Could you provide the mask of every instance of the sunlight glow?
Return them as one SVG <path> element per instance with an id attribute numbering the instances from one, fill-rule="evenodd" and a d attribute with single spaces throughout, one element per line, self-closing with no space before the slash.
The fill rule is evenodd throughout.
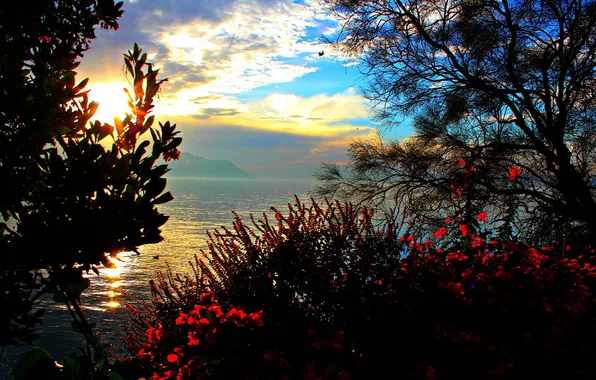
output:
<path id="1" fill-rule="evenodd" d="M 89 102 L 94 101 L 99 103 L 99 106 L 95 114 L 91 120 L 98 120 L 103 123 L 113 124 L 114 117 L 117 116 L 121 118 L 124 118 L 126 112 L 130 112 L 127 104 L 128 99 L 123 90 L 125 85 L 118 83 L 104 83 L 100 84 L 89 85 Z"/>

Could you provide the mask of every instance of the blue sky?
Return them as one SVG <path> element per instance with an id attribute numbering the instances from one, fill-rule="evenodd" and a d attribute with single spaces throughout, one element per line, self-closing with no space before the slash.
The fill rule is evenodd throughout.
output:
<path id="1" fill-rule="evenodd" d="M 107 122 L 115 115 L 124 112 L 121 89 L 127 83 L 122 70 L 122 54 L 137 42 L 168 81 L 164 85 L 156 108 L 157 120 L 169 120 L 179 126 L 184 138 L 181 150 L 213 159 L 227 158 L 257 177 L 285 174 L 287 176 L 302 175 L 319 166 L 319 162 L 347 163 L 347 145 L 355 138 L 372 138 L 375 134 L 375 125 L 369 118 L 369 106 L 360 93 L 360 88 L 365 85 L 356 60 L 338 53 L 323 42 L 323 36 L 332 37 L 339 26 L 335 19 L 321 8 L 317 0 L 285 1 L 257 0 L 130 0 L 123 3 L 125 12 L 118 31 L 100 31 L 86 54 L 79 71 L 81 76 L 90 78 L 91 98 L 101 102 L 97 117 Z M 412 132 L 405 126 L 399 126 L 390 133 L 395 136 L 406 137 Z M 321 58 L 318 51 L 326 52 Z"/>

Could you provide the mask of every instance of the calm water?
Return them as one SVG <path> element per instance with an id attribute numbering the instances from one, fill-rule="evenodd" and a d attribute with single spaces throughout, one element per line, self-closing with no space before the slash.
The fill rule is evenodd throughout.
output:
<path id="1" fill-rule="evenodd" d="M 120 255 L 122 261 L 116 268 L 100 270 L 101 277 L 91 275 L 92 284 L 84 296 L 83 303 L 88 318 L 97 323 L 105 341 L 112 343 L 117 352 L 124 353 L 120 344 L 121 326 L 127 322 L 126 310 L 118 301 L 121 289 L 125 289 L 138 298 L 147 298 L 149 294 L 147 282 L 154 277 L 156 272 L 165 269 L 167 261 L 175 271 L 182 273 L 188 271 L 188 262 L 200 248 L 206 248 L 206 231 L 231 225 L 234 219 L 232 209 L 247 218 L 252 212 L 256 216 L 269 211 L 272 205 L 282 210 L 289 203 L 294 203 L 294 193 L 303 201 L 309 201 L 308 194 L 315 185 L 315 181 L 246 179 L 238 180 L 169 178 L 168 189 L 176 198 L 169 203 L 161 206 L 159 210 L 171 218 L 163 227 L 164 241 L 158 244 L 140 247 L 141 256 L 125 253 Z M 36 343 L 58 358 L 84 345 L 82 338 L 74 333 L 70 327 L 71 319 L 67 311 L 53 304 L 46 312 L 40 338 Z M 27 347 L 22 349 L 7 349 L 0 361 L 0 379 L 9 378 L 8 371 L 20 353 L 31 348 Z M 157 261 L 153 256 L 160 256 Z"/>

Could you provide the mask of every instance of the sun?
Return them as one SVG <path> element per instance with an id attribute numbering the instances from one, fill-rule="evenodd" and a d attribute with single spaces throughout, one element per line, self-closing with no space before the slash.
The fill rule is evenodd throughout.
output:
<path id="1" fill-rule="evenodd" d="M 126 113 L 130 111 L 127 104 L 128 99 L 123 89 L 125 85 L 118 83 L 102 83 L 87 86 L 90 91 L 88 96 L 90 102 L 93 101 L 99 103 L 98 109 L 91 119 L 92 121 L 97 120 L 103 123 L 107 123 L 113 125 L 115 115 L 123 119 Z"/>

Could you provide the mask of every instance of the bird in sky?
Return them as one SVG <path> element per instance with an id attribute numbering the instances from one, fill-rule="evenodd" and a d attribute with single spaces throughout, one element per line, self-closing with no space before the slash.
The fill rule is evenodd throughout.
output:
<path id="1" fill-rule="evenodd" d="M 319 57 L 323 56 L 325 54 L 324 51 L 321 51 L 318 53 Z"/>

